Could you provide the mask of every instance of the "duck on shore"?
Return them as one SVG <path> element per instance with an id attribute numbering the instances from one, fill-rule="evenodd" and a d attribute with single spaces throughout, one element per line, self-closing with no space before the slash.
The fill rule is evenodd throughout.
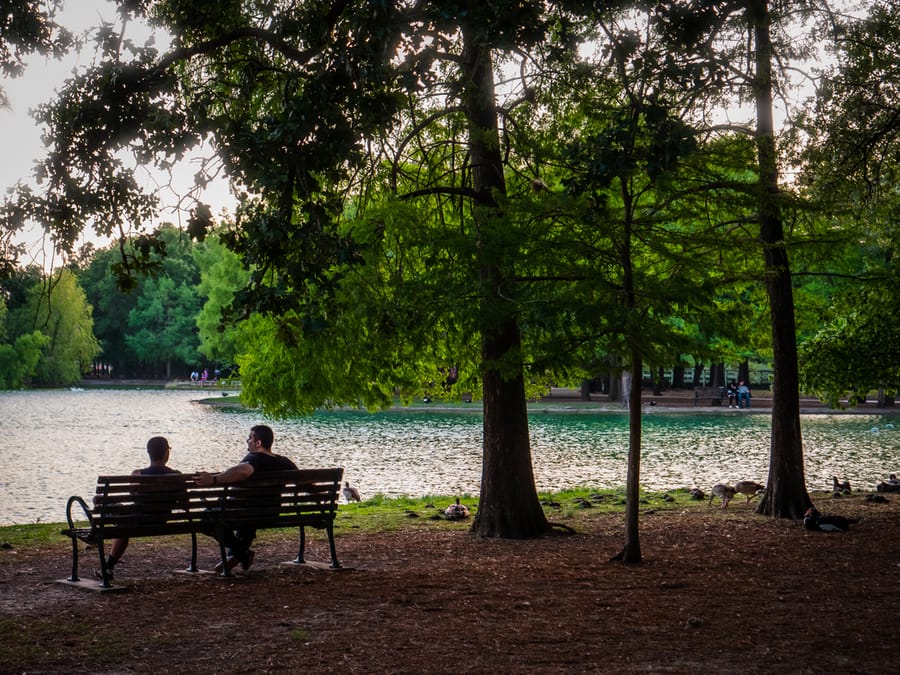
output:
<path id="1" fill-rule="evenodd" d="M 823 515 L 814 507 L 810 507 L 804 514 L 803 522 L 806 529 L 811 531 L 834 532 L 845 532 L 849 530 L 851 524 L 859 523 L 859 519 L 848 518 L 840 515 Z"/>
<path id="2" fill-rule="evenodd" d="M 752 498 L 764 492 L 765 490 L 765 486 L 753 481 L 746 480 L 742 481 L 738 481 L 734 486 L 735 492 L 746 496 L 746 503 L 750 502 Z"/>
<path id="3" fill-rule="evenodd" d="M 355 487 L 350 485 L 346 480 L 342 489 L 342 493 L 345 499 L 348 504 L 353 501 L 357 502 L 361 502 L 361 496 L 359 490 Z"/>
<path id="4" fill-rule="evenodd" d="M 851 488 L 849 480 L 842 481 L 838 481 L 837 477 L 833 477 L 833 492 L 836 494 L 851 494 Z"/>
<path id="5" fill-rule="evenodd" d="M 469 516 L 469 509 L 464 505 L 460 503 L 460 499 L 457 497 L 454 504 L 448 506 L 445 510 L 445 516 L 450 520 L 458 520 L 466 518 Z"/>
<path id="6" fill-rule="evenodd" d="M 722 500 L 722 508 L 726 508 L 731 499 L 733 498 L 736 493 L 735 488 L 727 484 L 718 484 L 712 487 L 709 503 L 711 505 L 715 497 L 720 497 Z"/>
<path id="7" fill-rule="evenodd" d="M 881 492 L 900 492 L 900 480 L 897 479 L 896 474 L 891 473 L 886 481 L 879 482 L 876 487 L 876 491 Z"/>

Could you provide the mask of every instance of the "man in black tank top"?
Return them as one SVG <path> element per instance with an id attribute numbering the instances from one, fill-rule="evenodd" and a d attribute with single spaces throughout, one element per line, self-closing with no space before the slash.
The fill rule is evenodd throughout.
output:
<path id="1" fill-rule="evenodd" d="M 219 473 L 199 472 L 195 482 L 200 486 L 234 483 L 272 471 L 296 470 L 297 466 L 289 458 L 272 453 L 275 432 L 267 425 L 256 425 L 251 428 L 247 441 L 248 452 L 241 462 Z M 256 530 L 252 528 L 242 528 L 234 531 L 226 531 L 223 542 L 228 550 L 228 558 L 226 564 L 230 570 L 239 563 L 245 571 L 251 566 L 255 554 L 250 547 L 256 535 Z M 216 568 L 220 572 L 221 562 Z"/>
<path id="2" fill-rule="evenodd" d="M 150 460 L 150 466 L 132 471 L 132 475 L 155 475 L 180 474 L 180 472 L 167 466 L 170 453 L 170 446 L 166 438 L 162 436 L 156 436 L 149 439 L 147 443 L 147 450 Z M 106 565 L 109 579 L 112 579 L 114 566 L 120 561 L 129 544 L 129 538 L 112 539 L 110 553 L 107 558 Z M 101 576 L 99 569 L 96 576 Z"/>

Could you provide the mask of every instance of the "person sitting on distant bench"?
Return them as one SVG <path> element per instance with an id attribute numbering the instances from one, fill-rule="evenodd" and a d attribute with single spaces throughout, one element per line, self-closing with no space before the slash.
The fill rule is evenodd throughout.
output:
<path id="1" fill-rule="evenodd" d="M 147 450 L 150 460 L 150 465 L 142 469 L 134 470 L 131 475 L 159 475 L 180 474 L 181 472 L 167 466 L 170 453 L 170 446 L 166 438 L 162 436 L 154 436 L 147 441 Z M 120 561 L 128 546 L 129 538 L 112 539 L 110 553 L 106 559 L 107 577 L 112 580 L 114 566 Z M 98 578 L 102 577 L 102 572 L 98 569 L 95 574 Z"/>
<path id="2" fill-rule="evenodd" d="M 729 408 L 735 408 L 738 404 L 738 387 L 736 382 L 733 380 L 727 385 L 726 389 L 727 399 L 728 397 Z"/>
<path id="3" fill-rule="evenodd" d="M 749 387 L 742 381 L 740 381 L 738 387 L 739 408 L 750 408 L 750 401 L 751 395 Z"/>

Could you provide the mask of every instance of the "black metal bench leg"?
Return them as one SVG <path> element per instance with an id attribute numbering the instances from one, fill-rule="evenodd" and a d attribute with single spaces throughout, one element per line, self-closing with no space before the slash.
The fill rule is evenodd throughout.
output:
<path id="1" fill-rule="evenodd" d="M 337 558 L 333 530 L 333 525 L 328 525 L 326 529 L 328 537 L 330 548 L 331 557 L 332 561 L 331 568 L 340 568 L 341 566 Z"/>
<path id="2" fill-rule="evenodd" d="M 219 530 L 217 538 L 219 544 L 222 568 L 222 576 L 227 577 L 231 577 L 232 575 L 227 563 L 227 556 L 226 547 L 224 543 L 224 534 L 222 530 Z"/>
<path id="3" fill-rule="evenodd" d="M 193 573 L 198 572 L 197 561 L 197 539 L 196 532 L 191 532 L 192 545 L 192 549 L 191 562 L 189 567 L 187 571 Z"/>
<path id="4" fill-rule="evenodd" d="M 304 557 L 305 547 L 305 528 L 301 525 L 299 529 L 300 540 L 298 553 L 297 557 L 294 561 L 294 563 L 299 564 L 303 564 L 305 561 Z"/>
<path id="5" fill-rule="evenodd" d="M 78 571 L 78 537 L 72 536 L 72 569 L 71 575 L 67 580 L 71 582 L 79 582 Z"/>
<path id="6" fill-rule="evenodd" d="M 101 579 L 100 586 L 103 588 L 111 588 L 112 586 L 109 579 L 109 572 L 106 557 L 104 552 L 105 550 L 104 541 L 101 535 L 98 539 L 97 547 L 99 556 Z"/>

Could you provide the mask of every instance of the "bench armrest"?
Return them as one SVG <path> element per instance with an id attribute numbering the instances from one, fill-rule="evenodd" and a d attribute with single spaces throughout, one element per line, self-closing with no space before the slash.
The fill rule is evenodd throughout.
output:
<path id="1" fill-rule="evenodd" d="M 93 515 L 85 500 L 75 494 L 68 499 L 66 509 L 67 524 L 71 532 L 75 530 L 75 519 L 72 514 L 73 506 L 76 504 L 80 505 L 83 512 L 89 524 L 91 530 L 93 531 L 95 527 Z"/>

